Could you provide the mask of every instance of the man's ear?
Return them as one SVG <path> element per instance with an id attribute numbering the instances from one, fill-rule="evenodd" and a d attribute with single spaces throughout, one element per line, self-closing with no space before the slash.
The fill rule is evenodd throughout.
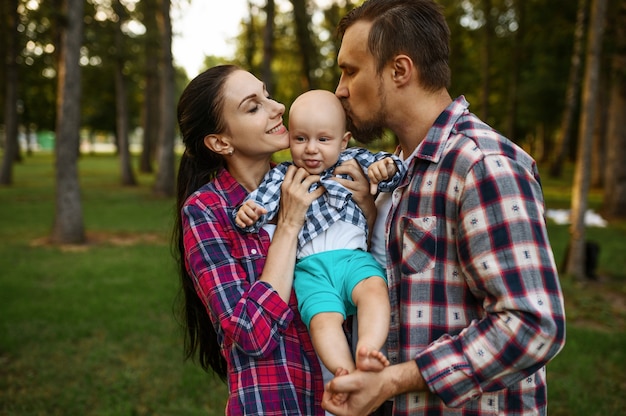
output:
<path id="1" fill-rule="evenodd" d="M 344 150 L 346 149 L 349 141 L 352 137 L 352 133 L 350 131 L 346 131 L 344 134 L 344 136 L 342 138 L 341 149 Z"/>
<path id="2" fill-rule="evenodd" d="M 204 142 L 205 146 L 214 152 L 218 154 L 226 155 L 228 154 L 232 155 L 234 150 L 228 138 L 228 137 L 218 134 L 210 134 L 204 137 Z"/>
<path id="3" fill-rule="evenodd" d="M 392 62 L 392 78 L 394 83 L 401 85 L 408 83 L 411 79 L 413 72 L 415 68 L 411 58 L 404 54 L 400 54 L 395 57 Z"/>

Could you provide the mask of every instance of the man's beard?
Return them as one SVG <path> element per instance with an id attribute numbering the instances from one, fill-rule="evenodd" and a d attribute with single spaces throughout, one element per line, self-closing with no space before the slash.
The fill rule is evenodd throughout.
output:
<path id="1" fill-rule="evenodd" d="M 385 126 L 386 115 L 385 110 L 386 96 L 382 88 L 382 84 L 379 83 L 378 90 L 378 95 L 377 99 L 380 104 L 377 111 L 373 112 L 372 117 L 367 120 L 363 120 L 359 121 L 359 126 L 356 126 L 350 116 L 351 114 L 350 108 L 347 100 L 342 99 L 342 104 L 347 115 L 347 127 L 356 141 L 366 144 L 368 144 L 380 138 L 382 138 L 385 131 Z"/>
<path id="2" fill-rule="evenodd" d="M 380 115 L 374 119 L 369 120 L 363 123 L 358 127 L 354 125 L 352 119 L 348 118 L 347 123 L 348 130 L 352 133 L 352 137 L 357 141 L 366 144 L 373 142 L 373 141 L 382 137 L 384 132 L 384 128 L 380 120 Z"/>

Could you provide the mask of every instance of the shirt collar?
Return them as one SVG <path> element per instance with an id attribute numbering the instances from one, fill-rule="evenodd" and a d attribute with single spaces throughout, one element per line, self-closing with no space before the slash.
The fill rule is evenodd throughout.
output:
<path id="1" fill-rule="evenodd" d="M 235 180 L 235 178 L 225 169 L 223 168 L 217 172 L 216 176 L 213 182 L 216 190 L 222 194 L 228 201 L 230 206 L 236 206 L 240 204 L 247 195 L 248 193 L 244 187 Z"/>
<path id="2" fill-rule="evenodd" d="M 406 163 L 410 163 L 410 160 L 414 158 L 424 159 L 434 163 L 438 163 L 454 126 L 459 118 L 469 112 L 468 108 L 469 104 L 465 99 L 465 97 L 461 95 L 453 101 L 448 106 L 437 118 L 424 139 L 410 156 L 406 158 Z"/>

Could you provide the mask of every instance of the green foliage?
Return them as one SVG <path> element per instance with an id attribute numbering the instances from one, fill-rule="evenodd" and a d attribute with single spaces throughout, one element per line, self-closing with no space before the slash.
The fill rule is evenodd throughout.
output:
<path id="1" fill-rule="evenodd" d="M 526 140 L 545 140 L 547 149 L 554 138 L 560 123 L 570 65 L 577 2 L 568 0 L 492 0 L 492 10 L 483 10 L 484 2 L 473 0 L 459 1 L 441 0 L 452 34 L 451 43 L 452 95 L 466 95 L 475 114 L 482 114 L 482 60 L 484 56 L 485 22 L 489 17 L 493 28 L 490 62 L 489 115 L 485 121 L 507 134 L 507 122 L 512 116 L 512 97 L 517 103 L 513 139 L 519 142 Z M 145 53 L 156 41 L 148 10 L 155 5 L 153 1 L 143 0 L 123 11 L 122 22 L 133 19 L 144 24 L 148 31 L 141 35 L 124 32 L 123 48 L 115 48 L 113 33 L 116 19 L 106 3 L 89 1 L 85 10 L 85 33 L 84 48 L 82 122 L 85 129 L 93 131 L 114 131 L 114 112 L 113 63 L 120 57 L 126 59 L 125 72 L 128 77 L 131 130 L 140 124 L 140 109 L 143 98 Z M 20 121 L 37 129 L 54 130 L 56 81 L 54 40 L 57 32 L 58 12 L 51 2 L 40 2 L 37 9 L 28 9 L 26 0 L 21 0 L 20 19 L 20 98 L 24 111 Z M 293 10 L 278 7 L 275 19 L 273 72 L 276 85 L 271 92 L 275 98 L 288 106 L 304 89 L 300 51 L 296 41 Z M 340 76 L 335 60 L 339 45 L 334 32 L 337 23 L 351 5 L 360 1 L 334 2 L 322 8 L 315 2 L 306 3 L 314 23 L 310 28 L 317 55 L 317 67 L 312 70 L 316 87 L 334 90 Z M 253 2 L 249 13 L 240 23 L 240 34 L 236 39 L 236 55 L 230 61 L 240 65 L 259 76 L 263 55 L 263 33 L 266 18 L 263 7 Z M 207 57 L 205 65 L 210 66 L 227 61 L 222 57 Z M 187 83 L 186 75 L 182 72 L 177 80 L 178 92 Z M 520 76 L 514 98 L 510 95 L 515 73 Z M 514 66 L 516 50 L 520 58 L 518 66 Z"/>

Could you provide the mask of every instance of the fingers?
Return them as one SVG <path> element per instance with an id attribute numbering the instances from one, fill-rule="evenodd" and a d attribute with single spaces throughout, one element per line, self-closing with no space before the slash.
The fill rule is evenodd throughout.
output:
<path id="1" fill-rule="evenodd" d="M 242 228 L 250 226 L 257 222 L 261 216 L 267 213 L 267 210 L 251 201 L 247 201 L 239 209 L 235 220 L 237 225 Z"/>
<path id="2" fill-rule="evenodd" d="M 306 211 L 314 200 L 322 195 L 325 189 L 321 186 L 313 191 L 309 192 L 310 188 L 314 183 L 319 182 L 319 175 L 311 175 L 304 169 L 296 167 L 292 165 L 288 169 L 285 175 L 285 178 L 281 187 L 281 197 L 279 213 L 279 222 L 289 223 L 290 225 L 301 227 L 304 222 Z"/>

